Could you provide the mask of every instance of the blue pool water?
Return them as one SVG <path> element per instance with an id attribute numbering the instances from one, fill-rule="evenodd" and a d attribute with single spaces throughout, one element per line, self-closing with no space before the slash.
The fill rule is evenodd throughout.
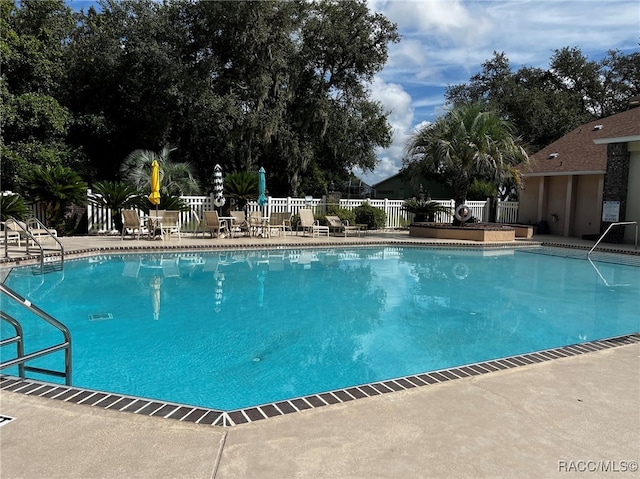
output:
<path id="1" fill-rule="evenodd" d="M 640 266 L 599 262 L 550 254 L 545 249 L 501 250 L 434 249 L 409 247 L 348 248 L 344 249 L 252 251 L 105 256 L 65 262 L 64 271 L 35 276 L 30 268 L 15 268 L 5 283 L 71 328 L 75 386 L 227 410 L 433 370 L 640 331 Z M 36 320 L 21 306 L 6 304 L 2 307 L 25 323 L 28 351 L 61 341 L 60 333 Z M 31 363 L 59 370 L 63 366 L 62 352 Z M 3 338 L 10 333 L 3 323 Z"/>

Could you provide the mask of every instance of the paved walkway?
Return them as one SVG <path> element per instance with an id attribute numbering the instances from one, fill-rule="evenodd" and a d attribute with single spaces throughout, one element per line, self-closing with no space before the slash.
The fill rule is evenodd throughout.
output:
<path id="1" fill-rule="evenodd" d="M 333 405 L 229 428 L 206 426 L 112 411 L 4 391 L 0 392 L 0 414 L 16 418 L 0 427 L 0 478 L 9 478 L 339 478 L 417 478 L 572 477 L 640 477 L 637 467 L 640 456 L 640 343 L 409 390 Z M 126 246 L 147 247 L 149 242 L 111 238 L 64 238 L 66 251 Z M 412 241 L 404 232 L 343 239 L 339 242 Z M 294 240 L 273 238 L 237 239 L 247 244 Z M 336 242 L 334 238 L 296 238 L 295 242 Z M 184 238 L 181 247 L 216 241 Z M 587 247 L 593 242 L 572 242 L 573 247 Z"/>

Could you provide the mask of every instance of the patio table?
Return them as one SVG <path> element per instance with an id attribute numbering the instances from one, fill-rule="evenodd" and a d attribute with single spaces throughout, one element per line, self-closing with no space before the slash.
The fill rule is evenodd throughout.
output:
<path id="1" fill-rule="evenodd" d="M 148 239 L 154 239 L 158 236 L 162 237 L 161 229 L 163 216 L 159 215 L 142 215 L 141 220 L 146 224 L 148 231 Z M 160 231 L 160 234 L 155 232 Z"/>
<path id="2" fill-rule="evenodd" d="M 234 238 L 235 237 L 234 232 L 235 217 L 231 216 L 218 216 L 219 220 L 221 221 L 225 220 L 228 224 L 228 229 L 230 237 L 230 238 Z M 220 237 L 224 237 L 223 235 Z"/>
<path id="3" fill-rule="evenodd" d="M 254 236 L 260 236 L 264 238 L 270 237 L 269 228 L 269 217 L 255 217 L 251 219 L 254 223 L 250 225 L 252 234 Z"/>

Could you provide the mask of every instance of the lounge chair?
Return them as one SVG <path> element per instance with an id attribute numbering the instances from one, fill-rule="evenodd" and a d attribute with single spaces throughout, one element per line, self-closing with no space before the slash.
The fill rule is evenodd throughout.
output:
<path id="1" fill-rule="evenodd" d="M 18 247 L 21 245 L 21 237 L 20 232 L 9 229 L 5 224 L 5 222 L 0 222 L 0 244 L 16 243 Z"/>
<path id="2" fill-rule="evenodd" d="M 146 234 L 147 232 L 145 227 L 141 224 L 141 220 L 138 215 L 137 211 L 133 210 L 122 210 L 122 216 L 123 226 L 122 230 L 121 237 L 124 241 L 125 234 L 129 234 L 133 237 L 134 235 L 138 240 L 141 234 Z"/>
<path id="3" fill-rule="evenodd" d="M 327 226 L 320 225 L 318 220 L 315 220 L 312 209 L 300 209 L 298 213 L 300 220 L 297 226 L 297 231 L 302 231 L 304 236 L 305 232 L 310 232 L 314 237 L 326 233 L 327 236 L 329 236 L 329 227 Z"/>
<path id="4" fill-rule="evenodd" d="M 217 211 L 204 211 L 204 216 L 203 235 L 205 230 L 209 230 L 212 239 L 215 232 L 217 238 L 220 238 L 222 233 L 223 232 L 228 230 L 226 220 L 220 220 Z"/>
<path id="5" fill-rule="evenodd" d="M 250 227 L 245 215 L 244 211 L 230 211 L 230 214 L 234 219 L 231 226 L 233 232 L 234 231 L 243 232 L 248 235 L 250 231 Z"/>
<path id="6" fill-rule="evenodd" d="M 16 220 L 10 217 L 5 223 L 5 227 L 8 231 L 7 235 L 9 236 L 9 232 L 17 232 L 21 239 L 35 243 L 36 240 L 45 239 L 51 237 L 57 237 L 57 230 L 50 228 L 46 228 L 40 221 L 35 218 L 31 218 L 25 222 Z"/>
<path id="7" fill-rule="evenodd" d="M 348 232 L 353 232 L 360 236 L 362 230 L 360 226 L 350 226 L 348 221 L 344 222 L 337 216 L 331 216 L 327 215 L 325 217 L 327 221 L 329 228 L 335 232 L 343 232 L 345 237 L 348 236 Z"/>

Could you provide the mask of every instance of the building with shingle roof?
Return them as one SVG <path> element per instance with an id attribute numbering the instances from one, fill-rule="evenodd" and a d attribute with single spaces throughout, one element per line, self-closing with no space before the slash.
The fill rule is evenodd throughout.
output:
<path id="1" fill-rule="evenodd" d="M 575 129 L 530 157 L 530 164 L 521 170 L 524 177 L 524 189 L 520 192 L 519 211 L 519 223 L 538 224 L 543 221 L 548 225 L 549 233 L 571 237 L 598 238 L 613 221 L 640 221 L 640 106 L 615 115 L 587 123 Z M 630 241 L 635 238 L 635 227 L 620 228 L 612 232 L 612 239 Z"/>

